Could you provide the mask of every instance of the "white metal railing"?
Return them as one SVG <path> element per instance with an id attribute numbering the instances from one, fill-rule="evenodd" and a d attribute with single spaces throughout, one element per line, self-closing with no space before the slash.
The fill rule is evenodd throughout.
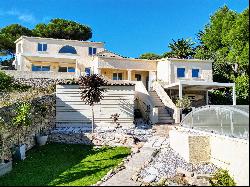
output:
<path id="1" fill-rule="evenodd" d="M 180 109 L 174 104 L 172 100 L 165 91 L 161 84 L 159 82 L 155 81 L 154 81 L 152 85 L 153 86 L 153 90 L 156 91 L 157 95 L 158 95 L 165 106 L 171 109 L 172 109 L 173 113 L 172 113 L 174 120 L 175 118 L 175 123 L 179 123 L 180 121 Z"/>

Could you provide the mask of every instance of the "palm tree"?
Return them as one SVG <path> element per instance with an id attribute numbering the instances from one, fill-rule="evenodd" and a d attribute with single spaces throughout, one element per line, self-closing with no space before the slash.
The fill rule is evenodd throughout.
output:
<path id="1" fill-rule="evenodd" d="M 172 50 L 169 52 L 164 53 L 163 56 L 164 57 L 177 58 L 184 59 L 188 58 L 192 58 L 194 54 L 194 50 L 193 46 L 195 43 L 190 39 L 185 39 L 181 38 L 183 39 L 179 39 L 176 41 L 172 39 L 173 41 L 173 43 L 170 43 L 168 47 Z"/>

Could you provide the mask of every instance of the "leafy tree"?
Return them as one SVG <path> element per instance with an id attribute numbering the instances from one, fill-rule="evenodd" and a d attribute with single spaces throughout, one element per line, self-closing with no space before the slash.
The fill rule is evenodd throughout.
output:
<path id="1" fill-rule="evenodd" d="M 80 40 L 85 40 L 83 41 L 90 39 L 92 36 L 92 32 L 91 28 L 85 25 L 78 23 L 74 21 L 57 18 L 55 19 L 51 19 L 51 21 L 47 24 L 42 24 L 44 23 L 38 24 L 37 24 L 33 30 L 33 34 L 40 37 L 53 38 L 63 39 Z"/>
<path id="2" fill-rule="evenodd" d="M 154 60 L 162 58 L 161 57 L 161 56 L 154 53 L 143 53 L 145 54 L 141 54 L 139 58 L 142 59 Z"/>
<path id="3" fill-rule="evenodd" d="M 210 22 L 206 25 L 204 30 L 198 33 L 198 37 L 200 41 L 200 45 L 195 49 L 195 58 L 206 59 L 214 59 L 213 68 L 213 80 L 219 82 L 235 82 L 237 90 L 237 103 L 246 104 L 248 103 L 249 97 L 246 97 L 246 93 L 249 93 L 248 89 L 249 89 L 246 85 L 249 81 L 245 78 L 249 76 L 249 7 L 241 13 L 237 13 L 231 10 L 226 6 L 224 6 L 217 11 L 210 18 Z M 242 81 L 248 81 L 243 83 Z"/>
<path id="4" fill-rule="evenodd" d="M 94 75 L 86 76 L 81 76 L 79 79 L 79 85 L 80 87 L 81 99 L 86 102 L 85 103 L 90 105 L 92 108 L 92 134 L 94 131 L 94 105 L 95 103 L 99 103 L 103 98 L 103 92 L 105 92 L 105 88 L 101 87 L 105 85 L 106 85 L 106 81 L 98 75 L 96 74 L 92 74 Z"/>
<path id="5" fill-rule="evenodd" d="M 163 57 L 176 58 L 184 59 L 188 58 L 192 58 L 194 54 L 194 48 L 193 50 L 194 41 L 193 43 L 191 39 L 185 39 L 181 38 L 183 39 L 178 39 L 177 41 L 173 40 L 173 43 L 170 43 L 168 47 L 172 50 L 163 54 Z"/>
<path id="6" fill-rule="evenodd" d="M 14 57 L 16 46 L 14 42 L 21 36 L 23 35 L 28 36 L 33 36 L 32 31 L 25 27 L 18 24 L 12 24 L 0 29 L 0 53 L 3 55 L 10 55 L 13 57 Z"/>

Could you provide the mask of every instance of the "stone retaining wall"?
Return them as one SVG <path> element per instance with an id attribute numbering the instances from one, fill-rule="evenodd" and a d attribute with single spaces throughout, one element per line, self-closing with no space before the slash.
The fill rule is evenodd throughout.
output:
<path id="1" fill-rule="evenodd" d="M 3 70 L 5 73 L 9 75 L 14 77 L 15 78 L 22 78 L 27 79 L 40 78 L 57 79 L 69 79 L 76 78 L 75 73 L 59 72 L 42 72 L 44 71 L 37 72 L 27 71 L 9 70 Z"/>
<path id="2" fill-rule="evenodd" d="M 42 116 L 33 112 L 32 112 L 31 116 L 32 120 L 32 125 L 29 127 L 23 128 L 21 132 L 20 133 L 20 143 L 26 144 L 26 148 L 27 150 L 31 149 L 34 145 L 36 145 L 35 135 L 38 134 L 41 128 L 44 128 L 45 132 L 49 133 L 50 130 L 55 127 L 55 95 L 48 95 L 38 98 L 36 98 L 32 100 L 32 104 L 37 103 L 41 103 L 46 104 L 47 108 L 46 112 L 44 112 L 44 116 Z M 5 131 L 1 132 L 2 140 L 1 139 L 2 144 L 1 148 L 2 148 L 3 153 L 2 155 L 2 159 L 11 160 L 12 160 L 12 149 L 15 144 L 17 144 L 18 137 L 16 132 L 15 132 L 11 126 L 12 124 L 13 110 L 17 106 L 13 105 L 6 107 L 0 108 L 0 115 L 4 120 L 8 127 Z"/>

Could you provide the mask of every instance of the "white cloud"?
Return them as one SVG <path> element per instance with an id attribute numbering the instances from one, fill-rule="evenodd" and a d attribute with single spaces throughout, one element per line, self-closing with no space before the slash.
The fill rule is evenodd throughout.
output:
<path id="1" fill-rule="evenodd" d="M 37 20 L 32 14 L 24 12 L 19 11 L 15 9 L 10 10 L 5 12 L 4 11 L 0 11 L 0 15 L 3 16 L 16 16 L 18 20 L 19 19 L 21 21 L 25 22 L 30 23 L 32 24 L 37 22 Z"/>

